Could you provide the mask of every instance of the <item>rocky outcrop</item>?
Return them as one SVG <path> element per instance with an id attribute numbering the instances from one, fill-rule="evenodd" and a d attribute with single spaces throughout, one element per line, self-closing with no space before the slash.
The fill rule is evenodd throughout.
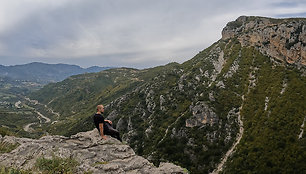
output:
<path id="1" fill-rule="evenodd" d="M 192 111 L 192 117 L 186 120 L 185 125 L 186 123 L 186 127 L 190 127 L 201 126 L 207 124 L 208 124 L 211 126 L 218 121 L 218 118 L 214 111 L 210 108 L 209 109 L 208 105 L 203 102 L 197 102 L 193 107 L 191 104 L 190 109 L 191 113 Z"/>
<path id="2" fill-rule="evenodd" d="M 55 156 L 62 158 L 74 158 L 79 164 L 76 169 L 77 173 L 91 172 L 96 173 L 153 173 L 159 174 L 162 173 L 186 173 L 182 168 L 170 163 L 161 163 L 159 167 L 155 167 L 154 165 L 144 158 L 136 155 L 132 148 L 127 145 L 123 144 L 117 140 L 110 137 L 106 140 L 102 140 L 99 135 L 97 129 L 91 131 L 79 133 L 70 137 L 58 136 L 47 136 L 37 139 L 19 138 L 10 136 L 0 137 L 0 143 L 16 144 L 20 144 L 17 148 L 9 153 L 0 154 L 0 166 L 13 167 L 23 169 L 33 169 L 37 159 L 43 157 L 47 159 L 50 159 Z"/>
<path id="3" fill-rule="evenodd" d="M 222 39 L 225 40 L 230 39 L 237 38 L 240 43 L 244 46 L 254 46 L 258 48 L 261 53 L 268 55 L 279 60 L 284 61 L 290 64 L 295 64 L 301 66 L 306 66 L 306 18 L 276 19 L 260 17 L 253 17 L 241 16 L 235 21 L 229 22 L 222 32 Z"/>

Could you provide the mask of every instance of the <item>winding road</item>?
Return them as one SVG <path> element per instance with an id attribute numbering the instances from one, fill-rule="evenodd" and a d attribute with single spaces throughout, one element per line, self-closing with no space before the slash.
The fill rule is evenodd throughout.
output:
<path id="1" fill-rule="evenodd" d="M 51 122 L 51 119 L 45 116 L 35 109 L 34 111 L 38 116 L 37 118 L 39 119 L 39 123 L 47 123 Z M 33 125 L 38 123 L 37 122 L 33 122 L 31 123 L 30 123 L 24 126 L 24 131 L 29 132 L 30 132 L 34 131 L 34 129 L 30 127 Z M 37 101 L 36 100 L 32 100 L 26 97 L 24 97 L 25 99 L 26 100 L 34 104 L 35 105 L 39 104 L 41 105 L 43 104 L 41 104 Z M 47 107 L 47 105 L 44 105 L 47 110 L 51 111 L 51 113 L 58 116 L 59 117 L 60 115 L 52 110 L 52 109 Z"/>
<path id="2" fill-rule="evenodd" d="M 50 119 L 42 114 L 36 110 L 33 111 L 39 116 L 37 118 L 39 119 L 39 123 L 47 123 L 51 122 L 51 119 Z M 34 130 L 35 129 L 31 128 L 32 125 L 37 124 L 37 122 L 34 122 L 30 123 L 24 126 L 24 131 L 29 132 L 33 132 Z M 44 121 L 42 120 L 43 118 L 44 120 Z"/>
<path id="3" fill-rule="evenodd" d="M 34 130 L 34 129 L 30 127 L 35 124 L 37 123 L 34 122 L 32 123 L 28 123 L 30 124 L 25 125 L 23 129 L 25 130 L 23 131 L 29 132 L 33 132 Z"/>
<path id="4" fill-rule="evenodd" d="M 34 112 L 38 114 L 38 115 L 44 119 L 45 119 L 45 120 L 44 124 L 45 123 L 51 122 L 51 120 L 47 117 L 42 114 L 36 110 Z M 39 117 L 38 119 L 40 120 L 40 123 L 43 123 L 42 121 Z"/>

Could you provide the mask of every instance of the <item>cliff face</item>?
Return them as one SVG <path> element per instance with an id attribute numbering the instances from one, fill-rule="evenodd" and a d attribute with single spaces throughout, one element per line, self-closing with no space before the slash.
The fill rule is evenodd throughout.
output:
<path id="1" fill-rule="evenodd" d="M 237 38 L 242 45 L 243 46 L 253 46 L 258 47 L 260 52 L 264 54 L 268 55 L 282 61 L 285 61 L 290 64 L 295 64 L 305 66 L 306 64 L 306 20 L 297 18 L 295 19 L 275 19 L 260 17 L 253 17 L 241 16 L 235 21 L 229 22 L 222 32 L 222 39 L 225 40 L 230 39 Z"/>
<path id="2" fill-rule="evenodd" d="M 162 163 L 159 167 L 155 167 L 152 163 L 142 157 L 135 155 L 134 151 L 127 145 L 125 145 L 110 137 L 106 140 L 102 140 L 99 135 L 97 129 L 91 131 L 79 133 L 70 137 L 58 136 L 46 136 L 36 140 L 25 138 L 18 138 L 10 136 L 0 137 L 0 143 L 9 145 L 19 144 L 18 147 L 9 153 L 0 154 L 0 166 L 3 166 L 35 171 L 35 164 L 39 158 L 53 159 L 54 156 L 62 158 L 71 158 L 76 160 L 78 164 L 74 172 L 79 173 L 90 172 L 97 173 L 150 173 L 154 173 L 158 174 L 163 173 L 185 173 L 182 168 L 170 163 Z"/>

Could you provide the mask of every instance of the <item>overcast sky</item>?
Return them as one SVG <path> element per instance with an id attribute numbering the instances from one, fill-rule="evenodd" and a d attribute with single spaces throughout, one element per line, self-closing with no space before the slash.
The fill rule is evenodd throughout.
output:
<path id="1" fill-rule="evenodd" d="M 233 20 L 242 15 L 263 16 L 280 18 L 285 17 L 306 17 L 306 0 L 300 0 L 202 0 L 0 0 L 0 65 L 13 65 L 34 62 L 75 64 L 83 67 L 94 66 L 107 66 L 143 68 L 166 64 L 170 62 L 177 62 L 181 63 L 191 58 L 196 54 L 221 38 L 221 32 L 226 23 Z"/>

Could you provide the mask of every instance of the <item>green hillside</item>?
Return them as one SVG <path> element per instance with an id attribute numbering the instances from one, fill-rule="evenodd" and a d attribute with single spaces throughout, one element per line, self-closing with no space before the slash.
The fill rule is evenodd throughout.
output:
<path id="1" fill-rule="evenodd" d="M 152 79 L 157 74 L 164 69 L 177 65 L 170 64 L 164 67 L 158 67 L 148 70 L 141 70 L 126 68 L 107 70 L 98 73 L 82 74 L 84 75 L 73 76 L 59 83 L 51 83 L 35 93 L 32 93 L 31 98 L 36 99 L 52 108 L 57 112 L 59 112 L 61 116 L 56 124 L 51 125 L 47 128 L 48 132 L 55 134 L 71 135 L 81 131 L 89 130 L 93 128 L 91 115 L 95 112 L 96 105 L 101 104 L 107 105 L 112 101 L 142 85 L 147 81 Z"/>
<path id="2" fill-rule="evenodd" d="M 221 39 L 183 64 L 173 63 L 163 66 L 142 70 L 124 68 L 107 70 L 102 72 L 73 76 L 61 82 L 47 85 L 37 92 L 32 93 L 31 97 L 59 112 L 60 116 L 55 124 L 51 124 L 46 127 L 47 132 L 54 134 L 69 135 L 94 128 L 91 116 L 94 112 L 97 104 L 106 104 L 106 116 L 114 122 L 128 144 L 140 155 L 144 156 L 157 165 L 161 162 L 168 161 L 181 165 L 193 173 L 210 173 L 215 169 L 228 150 L 232 148 L 234 143 L 238 141 L 236 148 L 225 164 L 224 173 L 306 173 L 306 167 L 304 163 L 306 159 L 304 125 L 306 112 L 305 103 L 306 84 L 305 67 L 294 64 L 289 64 L 262 53 L 258 46 L 242 46 L 241 41 L 236 37 L 228 39 Z M 277 25 L 281 25 L 281 20 L 277 20 Z M 239 132 L 243 134 L 239 141 Z"/>

